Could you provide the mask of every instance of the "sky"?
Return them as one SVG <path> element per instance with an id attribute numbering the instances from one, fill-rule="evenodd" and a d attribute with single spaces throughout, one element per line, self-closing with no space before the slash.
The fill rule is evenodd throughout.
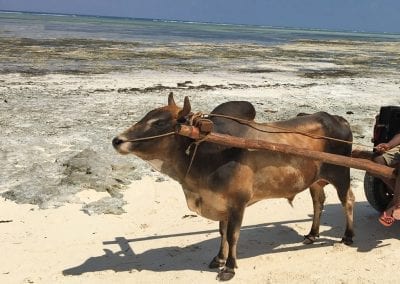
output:
<path id="1" fill-rule="evenodd" d="M 0 0 L 0 10 L 26 11 L 91 15 L 112 16 L 190 21 L 258 25 L 281 27 L 314 28 L 321 29 L 354 31 L 377 32 L 400 33 L 400 0 Z"/>

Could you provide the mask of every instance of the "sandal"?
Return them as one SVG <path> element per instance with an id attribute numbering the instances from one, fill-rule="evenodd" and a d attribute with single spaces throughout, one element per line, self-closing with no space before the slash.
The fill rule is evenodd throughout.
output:
<path id="1" fill-rule="evenodd" d="M 394 216 L 388 216 L 385 211 L 384 211 L 382 215 L 379 218 L 379 222 L 383 225 L 387 227 L 392 226 L 390 225 L 394 225 L 393 224 L 395 220 L 396 219 L 392 217 Z M 400 207 L 399 210 L 400 212 Z"/>

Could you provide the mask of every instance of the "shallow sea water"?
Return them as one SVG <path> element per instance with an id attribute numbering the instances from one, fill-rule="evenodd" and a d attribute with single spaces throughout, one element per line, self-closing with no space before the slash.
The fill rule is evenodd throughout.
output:
<path id="1" fill-rule="evenodd" d="M 332 64 L 331 68 L 323 68 L 317 72 L 295 66 L 295 71 L 304 72 L 306 76 L 351 76 L 366 72 L 375 72 L 377 68 L 387 68 L 397 72 L 400 67 L 400 35 L 292 29 L 255 26 L 231 25 L 138 19 L 20 13 L 0 13 L 0 73 L 19 73 L 33 75 L 42 75 L 51 73 L 70 74 L 101 74 L 111 72 L 128 72 L 134 70 L 181 70 L 193 72 L 216 70 L 225 70 L 231 72 L 264 73 L 288 70 L 287 61 L 297 61 L 299 66 L 309 62 Z"/>
<path id="2" fill-rule="evenodd" d="M 121 189 L 131 181 L 149 175 L 160 181 L 165 178 L 152 170 L 137 158 L 117 155 L 111 146 L 110 140 L 121 130 L 153 108 L 165 104 L 167 93 L 174 91 L 178 100 L 190 95 L 194 109 L 209 111 L 218 104 L 233 98 L 252 101 L 263 121 L 289 118 L 300 111 L 313 112 L 322 108 L 332 110 L 351 110 L 355 115 L 350 118 L 357 137 L 364 137 L 371 131 L 365 129 L 366 122 L 372 125 L 373 115 L 365 116 L 364 111 L 373 113 L 380 103 L 378 94 L 373 102 L 345 102 L 349 95 L 369 93 L 392 95 L 394 104 L 400 81 L 400 35 L 371 34 L 285 29 L 262 27 L 173 22 L 128 19 L 11 13 L 0 13 L 0 191 L 4 197 L 23 203 L 37 204 L 43 208 L 60 205 L 74 200 L 73 195 L 85 188 L 108 192 L 113 199 L 103 200 L 103 212 L 121 212 Z"/>

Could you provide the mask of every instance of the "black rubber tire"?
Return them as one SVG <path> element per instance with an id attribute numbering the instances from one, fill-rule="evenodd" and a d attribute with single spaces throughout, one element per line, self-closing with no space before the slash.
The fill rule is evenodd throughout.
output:
<path id="1" fill-rule="evenodd" d="M 374 177 L 367 173 L 366 173 L 364 177 L 364 191 L 367 200 L 372 207 L 379 212 L 383 212 L 387 207 L 391 201 L 393 197 L 393 193 L 390 192 L 385 184 L 379 179 Z"/>

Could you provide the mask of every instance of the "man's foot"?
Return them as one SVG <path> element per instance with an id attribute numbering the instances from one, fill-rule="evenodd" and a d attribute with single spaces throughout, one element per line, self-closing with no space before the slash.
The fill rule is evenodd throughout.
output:
<path id="1" fill-rule="evenodd" d="M 400 207 L 398 204 L 394 209 L 392 215 L 392 217 L 396 220 L 400 220 Z"/>
<path id="2" fill-rule="evenodd" d="M 383 225 L 387 227 L 392 226 L 390 225 L 394 225 L 393 224 L 395 220 L 396 219 L 392 217 L 394 216 L 391 216 L 387 215 L 386 211 L 384 211 L 382 215 L 379 218 L 379 222 Z"/>

